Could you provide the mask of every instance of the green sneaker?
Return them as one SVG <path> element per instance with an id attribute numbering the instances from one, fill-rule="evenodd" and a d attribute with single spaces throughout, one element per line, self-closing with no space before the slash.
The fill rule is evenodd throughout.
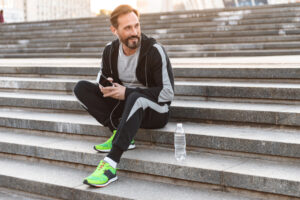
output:
<path id="1" fill-rule="evenodd" d="M 117 131 L 115 129 L 113 132 L 113 135 L 105 142 L 101 144 L 95 145 L 94 148 L 96 151 L 105 153 L 110 152 L 110 151 L 112 147 L 112 142 Z M 128 148 L 128 150 L 134 149 L 136 146 L 135 147 L 135 142 L 136 141 L 132 140 Z"/>
<path id="2" fill-rule="evenodd" d="M 97 168 L 91 175 L 84 179 L 83 183 L 91 186 L 98 187 L 104 187 L 118 179 L 116 175 L 116 169 L 112 167 L 106 162 L 102 160 L 101 160 Z"/>

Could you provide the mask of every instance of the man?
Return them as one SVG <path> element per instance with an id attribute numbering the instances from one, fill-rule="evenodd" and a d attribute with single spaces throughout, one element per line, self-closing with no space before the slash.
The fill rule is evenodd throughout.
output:
<path id="1" fill-rule="evenodd" d="M 107 156 L 100 162 L 97 168 L 91 175 L 84 179 L 84 183 L 96 187 L 103 187 L 116 180 L 116 168 L 124 151 L 135 148 L 134 140 L 133 139 L 139 128 L 162 128 L 168 122 L 169 114 L 169 107 L 174 96 L 174 83 L 171 66 L 169 59 L 161 45 L 154 40 L 141 33 L 138 11 L 127 5 L 121 5 L 112 12 L 110 19 L 112 33 L 116 35 L 118 39 L 108 44 L 105 48 L 102 57 L 101 68 L 97 80 L 100 84 L 96 84 L 86 81 L 82 81 L 78 82 L 74 89 L 74 93 L 81 104 L 96 120 L 105 126 L 110 128 L 113 134 L 105 143 L 94 146 L 94 149 L 100 152 L 109 152 Z M 113 84 L 113 86 L 102 87 L 106 76 Z"/>

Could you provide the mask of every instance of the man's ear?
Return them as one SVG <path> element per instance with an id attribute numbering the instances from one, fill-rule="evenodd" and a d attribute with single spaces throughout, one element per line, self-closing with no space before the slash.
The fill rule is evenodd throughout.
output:
<path id="1" fill-rule="evenodd" d="M 110 27 L 111 31 L 114 35 L 118 37 L 116 28 L 115 27 L 111 25 Z"/>

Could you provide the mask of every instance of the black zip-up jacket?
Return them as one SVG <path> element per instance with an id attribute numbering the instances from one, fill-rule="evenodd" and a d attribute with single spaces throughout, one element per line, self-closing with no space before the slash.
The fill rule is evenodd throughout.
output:
<path id="1" fill-rule="evenodd" d="M 136 76 L 139 82 L 143 84 L 147 88 L 130 88 L 126 87 L 125 96 L 125 100 L 129 94 L 136 91 L 145 95 L 153 101 L 162 105 L 167 103 L 169 106 L 174 97 L 174 81 L 172 69 L 170 61 L 165 51 L 161 45 L 157 43 L 154 38 L 150 38 L 143 34 L 141 34 L 141 47 L 136 70 Z M 97 80 L 99 80 L 101 73 L 107 77 L 112 77 L 114 81 L 122 85 L 123 85 L 119 77 L 117 64 L 118 62 L 119 42 L 118 38 L 107 45 L 104 50 L 102 58 L 101 68 Z"/>

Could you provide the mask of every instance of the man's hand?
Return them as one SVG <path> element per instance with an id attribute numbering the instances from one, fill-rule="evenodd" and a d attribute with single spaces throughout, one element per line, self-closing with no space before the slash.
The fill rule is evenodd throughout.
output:
<path id="1" fill-rule="evenodd" d="M 102 92 L 104 97 L 109 97 L 119 100 L 125 100 L 125 93 L 126 87 L 121 85 L 117 83 L 113 83 L 114 86 L 110 87 L 100 87 L 101 92 Z"/>

